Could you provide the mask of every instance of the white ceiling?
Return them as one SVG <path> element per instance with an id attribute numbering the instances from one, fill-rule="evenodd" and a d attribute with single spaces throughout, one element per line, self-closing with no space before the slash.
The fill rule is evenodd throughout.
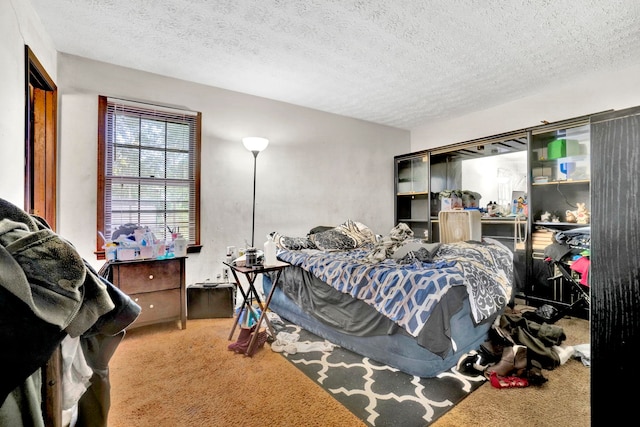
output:
<path id="1" fill-rule="evenodd" d="M 409 129 L 437 120 L 494 106 L 541 91 L 588 73 L 612 70 L 640 63 L 640 1 L 634 0 L 200 0 L 30 0 L 58 51 L 230 90 L 237 91 L 400 128 Z"/>

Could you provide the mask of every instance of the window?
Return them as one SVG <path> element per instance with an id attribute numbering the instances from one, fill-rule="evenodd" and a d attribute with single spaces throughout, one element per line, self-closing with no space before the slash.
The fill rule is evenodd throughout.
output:
<path id="1" fill-rule="evenodd" d="M 171 240 L 171 231 L 181 233 L 189 242 L 189 253 L 200 249 L 199 211 L 200 201 L 200 142 L 201 114 L 100 96 L 99 101 L 98 164 L 98 214 L 97 229 L 109 238 L 120 227 L 126 224 L 134 224 L 148 227 L 159 240 Z M 98 237 L 96 254 L 102 259 L 104 255 L 102 238 Z"/>

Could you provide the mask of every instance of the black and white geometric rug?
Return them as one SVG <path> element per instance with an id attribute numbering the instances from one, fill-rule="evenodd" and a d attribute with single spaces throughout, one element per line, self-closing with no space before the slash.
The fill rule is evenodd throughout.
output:
<path id="1" fill-rule="evenodd" d="M 404 373 L 394 368 L 379 363 L 340 347 L 336 347 L 329 351 L 297 352 L 290 348 L 295 355 L 282 351 L 283 356 L 309 377 L 320 385 L 337 400 L 368 425 L 378 427 L 395 426 L 412 427 L 422 427 L 430 425 L 485 382 L 484 376 L 470 377 L 458 373 L 455 368 L 441 374 L 434 378 L 421 378 Z M 323 343 L 323 339 L 295 325 L 286 323 L 275 328 L 278 333 L 282 331 L 292 334 L 299 334 L 298 342 Z"/>

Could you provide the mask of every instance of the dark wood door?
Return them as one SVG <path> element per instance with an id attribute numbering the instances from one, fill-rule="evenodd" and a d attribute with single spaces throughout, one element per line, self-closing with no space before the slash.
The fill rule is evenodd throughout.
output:
<path id="1" fill-rule="evenodd" d="M 597 115 L 591 120 L 591 181 L 592 189 L 591 262 L 591 342 L 592 350 L 591 379 L 592 425 L 598 425 L 610 418 L 614 410 L 616 419 L 623 419 L 636 416 L 636 407 L 627 403 L 630 396 L 623 384 L 635 385 L 640 377 L 637 355 L 640 337 L 640 203 L 638 198 L 640 191 L 640 106 L 630 109 Z"/>
<path id="2" fill-rule="evenodd" d="M 30 49 L 26 46 L 25 50 L 26 66 L 26 102 L 25 179 L 25 211 L 44 218 L 52 229 L 56 231 L 57 175 L 57 140 L 56 136 L 57 110 L 57 87 Z"/>

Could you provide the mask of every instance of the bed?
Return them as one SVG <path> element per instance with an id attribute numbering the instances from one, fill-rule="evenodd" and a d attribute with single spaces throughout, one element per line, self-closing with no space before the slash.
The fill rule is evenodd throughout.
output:
<path id="1" fill-rule="evenodd" d="M 335 344 L 376 361 L 420 377 L 433 377 L 455 365 L 462 355 L 479 347 L 487 338 L 490 325 L 503 311 L 510 299 L 513 282 L 513 256 L 511 251 L 499 242 L 490 240 L 449 243 L 428 243 L 416 238 L 405 224 L 400 223 L 385 236 L 374 235 L 365 224 L 349 220 L 336 227 L 315 227 L 304 237 L 289 237 L 277 232 L 271 233 L 278 247 L 277 258 L 292 265 L 283 271 L 272 296 L 270 308 L 281 317 Z M 263 291 L 268 295 L 273 285 L 274 276 L 266 275 L 263 279 Z"/>

